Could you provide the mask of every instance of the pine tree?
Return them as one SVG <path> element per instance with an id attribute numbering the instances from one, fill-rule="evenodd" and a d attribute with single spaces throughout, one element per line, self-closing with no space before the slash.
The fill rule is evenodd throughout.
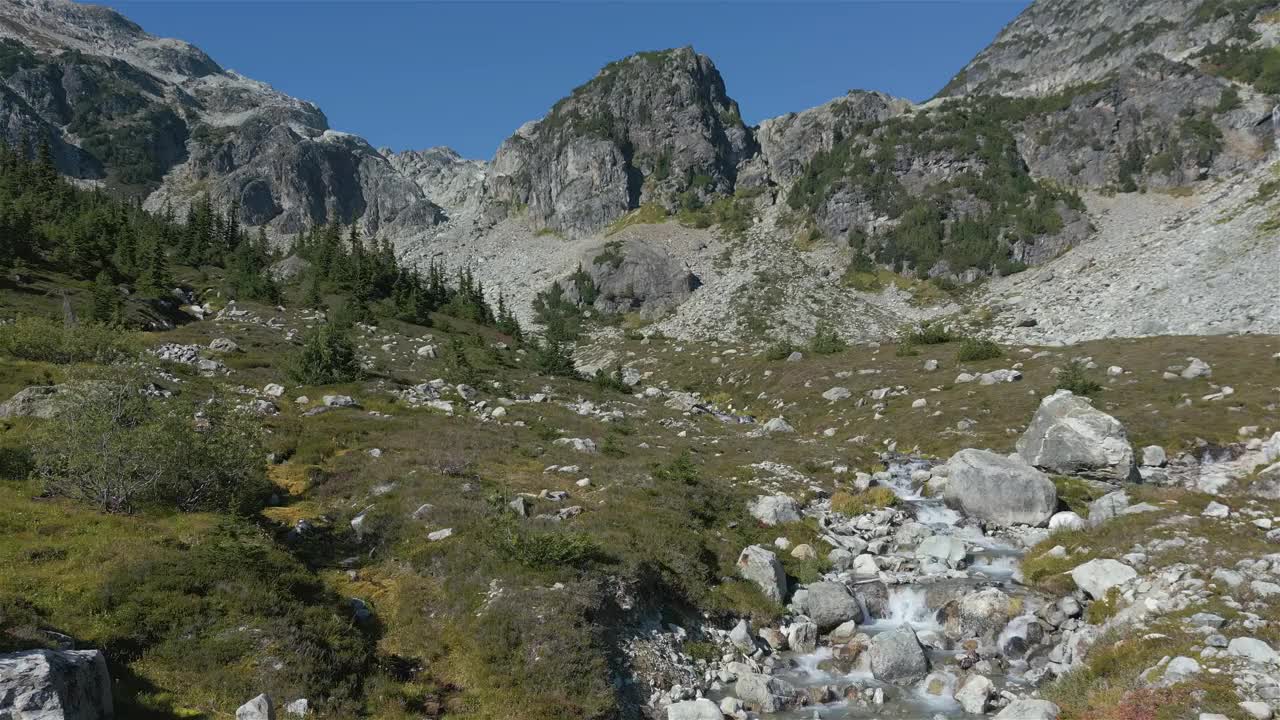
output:
<path id="1" fill-rule="evenodd" d="M 97 323 L 115 325 L 121 324 L 123 318 L 122 303 L 120 295 L 109 274 L 105 270 L 98 273 L 94 285 L 92 293 L 92 305 L 90 311 L 90 320 Z"/>

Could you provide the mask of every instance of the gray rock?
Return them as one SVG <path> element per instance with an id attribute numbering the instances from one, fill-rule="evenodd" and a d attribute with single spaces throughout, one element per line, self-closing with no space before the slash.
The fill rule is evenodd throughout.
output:
<path id="1" fill-rule="evenodd" d="M 960 641 L 971 638 L 979 638 L 992 642 L 1009 621 L 1012 604 L 1008 595 L 998 588 L 987 588 L 982 590 L 969 593 L 944 605 L 938 614 L 943 624 L 944 634 L 953 641 Z"/>
<path id="2" fill-rule="evenodd" d="M 1167 462 L 1167 457 L 1163 447 L 1156 445 L 1143 447 L 1142 465 L 1148 467 L 1164 467 Z"/>
<path id="3" fill-rule="evenodd" d="M 644 318 L 656 318 L 687 300 L 700 283 L 699 279 L 660 242 L 638 238 L 591 248 L 583 256 L 582 265 L 591 277 L 597 290 L 594 308 L 603 313 L 619 314 L 637 311 Z M 571 297 L 576 298 L 576 286 L 570 279 L 561 283 Z"/>
<path id="4" fill-rule="evenodd" d="M 845 585 L 841 583 L 824 581 L 803 586 L 806 591 L 804 605 L 806 614 L 818 627 L 821 632 L 826 632 L 848 621 L 860 622 L 863 620 L 858 602 Z"/>
<path id="5" fill-rule="evenodd" d="M 1030 464 L 1053 473 L 1095 475 L 1107 480 L 1122 481 L 1137 479 L 1133 453 L 1123 426 L 1114 418 L 1094 408 L 1088 401 L 1065 390 L 1060 390 L 1042 401 L 1029 427 L 1016 443 L 1018 454 Z"/>
<path id="6" fill-rule="evenodd" d="M 667 706 L 667 720 L 723 720 L 720 708 L 711 700 L 704 698 L 677 702 Z"/>
<path id="7" fill-rule="evenodd" d="M 946 564 L 952 567 L 958 567 L 967 555 L 966 545 L 961 539 L 948 535 L 933 535 L 923 540 L 915 549 L 915 555 L 917 559 L 932 560 Z"/>
<path id="8" fill-rule="evenodd" d="M 354 399 L 349 396 L 341 395 L 326 395 L 321 397 L 323 405 L 327 407 L 359 407 Z"/>
<path id="9" fill-rule="evenodd" d="M 1123 491 L 1116 491 L 1105 495 L 1089 504 L 1088 520 L 1090 525 L 1096 527 L 1113 518 L 1120 516 L 1129 505 L 1129 496 Z"/>
<path id="10" fill-rule="evenodd" d="M 1020 699 L 1012 702 L 995 716 L 996 720 L 1057 720 L 1060 710 L 1057 705 L 1046 700 L 1036 699 Z"/>
<path id="11" fill-rule="evenodd" d="M 308 715 L 309 711 L 309 701 L 303 697 L 292 701 L 286 704 L 284 709 L 286 714 L 292 717 L 304 717 Z"/>
<path id="12" fill-rule="evenodd" d="M 1181 372 L 1181 377 L 1187 380 L 1205 377 L 1209 377 L 1212 373 L 1211 367 L 1203 361 L 1197 358 L 1188 358 L 1189 362 L 1188 366 Z"/>
<path id="13" fill-rule="evenodd" d="M 905 625 L 892 631 L 881 633 L 872 638 L 868 649 L 871 669 L 875 678 L 884 682 L 903 684 L 915 682 L 928 674 L 930 665 L 927 657 L 913 629 Z"/>
<path id="14" fill-rule="evenodd" d="M 947 463 L 949 477 L 943 496 L 947 504 L 976 519 L 1001 525 L 1024 524 L 1038 526 L 1046 524 L 1056 508 L 1057 501 L 1056 488 L 1047 476 L 1017 457 L 1006 457 L 982 450 L 966 449 L 956 453 Z"/>
<path id="15" fill-rule="evenodd" d="M 1255 720 L 1272 720 L 1274 714 L 1272 709 L 1267 703 L 1258 701 L 1246 701 L 1238 703 L 1238 707 Z"/>
<path id="16" fill-rule="evenodd" d="M 795 704 L 795 688 L 783 679 L 757 673 L 745 673 L 738 676 L 735 687 L 735 695 L 758 712 L 770 713 L 788 709 Z"/>
<path id="17" fill-rule="evenodd" d="M 1087 522 L 1076 513 L 1071 511 L 1063 511 L 1054 514 L 1050 519 L 1048 526 L 1051 531 L 1072 531 L 1081 530 L 1087 527 Z"/>
<path id="18" fill-rule="evenodd" d="M 210 342 L 209 349 L 216 352 L 227 353 L 233 353 L 239 351 L 239 345 L 232 340 L 224 337 L 219 337 Z"/>
<path id="19" fill-rule="evenodd" d="M 1121 585 L 1137 577 L 1137 572 L 1130 566 L 1113 559 L 1094 559 L 1071 570 L 1070 574 L 1076 585 L 1094 599 L 1103 599 L 1111 588 Z"/>
<path id="20" fill-rule="evenodd" d="M 1256 663 L 1265 665 L 1280 663 L 1280 654 L 1264 641 L 1255 638 L 1245 637 L 1238 637 L 1230 640 L 1227 651 L 1229 655 L 1246 658 Z"/>
<path id="21" fill-rule="evenodd" d="M 787 523 L 798 522 L 801 518 L 795 501 L 787 495 L 759 496 L 749 507 L 749 511 L 753 517 L 766 526 L 774 526 Z"/>
<path id="22" fill-rule="evenodd" d="M 783 433 L 792 433 L 796 431 L 783 417 L 775 417 L 766 422 L 762 428 L 766 434 Z"/>
<path id="23" fill-rule="evenodd" d="M 114 717 L 111 693 L 111 684 L 104 656 L 98 650 L 30 650 L 0 655 L 0 718 L 16 720 L 107 720 Z"/>
<path id="24" fill-rule="evenodd" d="M 786 638 L 788 647 L 797 653 L 812 653 L 817 647 L 819 632 L 818 626 L 814 622 L 800 621 L 789 626 Z"/>
<path id="25" fill-rule="evenodd" d="M 274 706 L 270 697 L 264 693 L 247 702 L 236 710 L 236 720 L 275 720 Z"/>
<path id="26" fill-rule="evenodd" d="M 965 677 L 958 685 L 953 697 L 966 713 L 978 715 L 985 713 L 990 697 L 995 693 L 995 687 L 991 680 L 981 674 L 972 674 Z"/>
<path id="27" fill-rule="evenodd" d="M 749 655 L 756 650 L 756 645 L 751 633 L 750 625 L 747 620 L 741 619 L 730 632 L 729 638 L 731 643 L 742 653 Z"/>
<path id="28" fill-rule="evenodd" d="M 65 385 L 54 385 L 42 386 L 30 386 L 25 388 L 0 405 L 0 418 L 29 417 L 44 419 L 52 418 L 57 413 L 59 402 L 59 396 L 65 392 Z"/>
<path id="29" fill-rule="evenodd" d="M 774 553 L 758 545 L 753 545 L 744 549 L 737 560 L 738 574 L 745 579 L 755 583 L 769 599 L 781 603 L 786 596 L 786 577 L 781 564 Z"/>

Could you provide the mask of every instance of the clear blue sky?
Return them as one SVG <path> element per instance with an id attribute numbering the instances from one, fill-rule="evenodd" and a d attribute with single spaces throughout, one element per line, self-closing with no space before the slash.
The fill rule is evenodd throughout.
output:
<path id="1" fill-rule="evenodd" d="M 321 106 L 335 129 L 361 134 L 373 144 L 401 150 L 449 144 L 467 157 L 490 158 L 500 142 L 524 122 L 541 117 L 555 101 L 592 77 L 603 64 L 638 51 L 690 45 L 713 59 L 748 123 L 817 105 L 852 89 L 875 89 L 916 100 L 928 99 L 1026 5 L 1029 0 L 887 0 L 883 2 L 614 2 L 402 2 L 134 0 L 98 0 L 117 9 L 155 35 L 181 38 L 206 50 L 218 63 Z"/>

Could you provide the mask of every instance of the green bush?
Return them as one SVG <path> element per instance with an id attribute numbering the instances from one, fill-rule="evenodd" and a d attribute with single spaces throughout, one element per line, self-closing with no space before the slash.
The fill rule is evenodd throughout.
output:
<path id="1" fill-rule="evenodd" d="M 1087 396 L 1097 393 L 1102 389 L 1102 385 L 1090 377 L 1084 364 L 1073 359 L 1058 374 L 1055 390 L 1068 390 L 1076 395 Z"/>
<path id="2" fill-rule="evenodd" d="M 541 570 L 559 570 L 582 567 L 599 554 L 599 546 L 587 535 L 579 532 L 537 529 L 522 526 L 506 515 L 492 522 L 489 539 L 495 550 L 503 557 L 511 559 L 524 566 Z"/>
<path id="3" fill-rule="evenodd" d="M 631 388 L 627 386 L 623 379 L 623 373 L 621 364 L 617 364 L 612 371 L 607 372 L 602 368 L 597 369 L 594 375 L 593 380 L 594 384 L 602 390 L 611 391 L 627 394 L 631 394 Z"/>
<path id="4" fill-rule="evenodd" d="M 949 343 L 956 339 L 954 334 L 939 324 L 922 324 L 905 332 L 902 342 L 913 345 L 933 345 Z"/>
<path id="5" fill-rule="evenodd" d="M 769 347 L 766 351 L 765 358 L 771 361 L 778 361 L 787 359 L 797 349 L 794 344 L 787 340 L 781 340 Z"/>
<path id="6" fill-rule="evenodd" d="M 130 512 L 149 507 L 194 511 L 213 510 L 247 513 L 260 509 L 273 487 L 266 478 L 259 429 L 251 417 L 216 400 L 196 407 L 184 402 L 147 397 L 140 391 L 146 379 L 134 371 L 120 371 L 72 382 L 54 418 L 47 423 L 34 447 L 34 470 L 50 494 L 66 496 L 92 505 L 105 512 Z"/>
<path id="7" fill-rule="evenodd" d="M 305 385 L 323 385 L 353 381 L 361 376 L 362 372 L 354 345 L 345 327 L 332 324 L 326 324 L 309 331 L 302 348 L 294 355 L 288 373 L 295 382 Z"/>
<path id="8" fill-rule="evenodd" d="M 829 325 L 825 323 L 819 323 L 809 343 L 809 350 L 815 354 L 826 355 L 842 352 L 847 349 L 847 344 L 841 336 Z"/>
<path id="9" fill-rule="evenodd" d="M 133 334 L 106 325 L 90 324 L 69 325 L 43 317 L 31 316 L 20 316 L 13 323 L 0 325 L 0 352 L 19 359 L 62 364 L 81 362 L 114 363 L 137 353 L 137 343 Z"/>
<path id="10" fill-rule="evenodd" d="M 538 372 L 546 375 L 578 379 L 580 376 L 576 368 L 573 357 L 572 346 L 566 342 L 559 342 L 552 339 L 547 339 L 537 346 L 533 353 L 534 366 Z"/>
<path id="11" fill-rule="evenodd" d="M 988 360 L 1003 357 L 1003 351 L 997 343 L 989 340 L 977 338 L 967 338 L 962 343 L 957 353 L 957 360 L 963 362 Z"/>

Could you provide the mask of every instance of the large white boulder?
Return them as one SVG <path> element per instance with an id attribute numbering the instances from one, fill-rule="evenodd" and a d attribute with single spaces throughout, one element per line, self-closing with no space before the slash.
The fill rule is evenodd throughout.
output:
<path id="1" fill-rule="evenodd" d="M 1085 398 L 1076 396 L 1068 390 L 1061 390 L 1043 399 L 1027 430 L 1016 443 L 1017 453 L 1032 465 L 1052 473 L 1090 475 L 1109 480 L 1134 480 L 1138 478 L 1133 452 L 1122 424 L 1113 417 L 1097 409 Z"/>
<path id="2" fill-rule="evenodd" d="M 106 720 L 114 717 L 110 681 L 104 656 L 98 650 L 60 651 L 42 649 L 0 654 L 0 718 L 19 720 Z"/>
<path id="3" fill-rule="evenodd" d="M 801 517 L 796 503 L 790 496 L 780 494 L 769 496 L 761 496 L 751 503 L 749 510 L 752 516 L 766 526 L 772 526 L 799 521 Z"/>
<path id="4" fill-rule="evenodd" d="M 711 700 L 704 698 L 679 702 L 667 706 L 667 720 L 723 720 L 720 708 Z"/>
<path id="5" fill-rule="evenodd" d="M 737 561 L 739 576 L 756 584 L 769 599 L 781 603 L 786 593 L 786 576 L 781 564 L 774 553 L 758 545 L 746 547 L 741 553 Z"/>
<path id="6" fill-rule="evenodd" d="M 949 478 L 943 496 L 946 504 L 976 519 L 1004 526 L 1019 524 L 1041 526 L 1047 523 L 1057 507 L 1056 487 L 1047 476 L 1017 456 L 1007 457 L 983 450 L 967 449 L 956 453 L 947 463 Z"/>

